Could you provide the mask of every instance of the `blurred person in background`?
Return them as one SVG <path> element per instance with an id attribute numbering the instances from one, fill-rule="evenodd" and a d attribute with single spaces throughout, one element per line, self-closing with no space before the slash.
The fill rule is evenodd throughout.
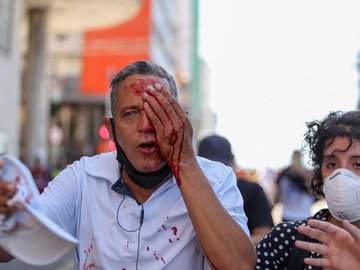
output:
<path id="1" fill-rule="evenodd" d="M 38 188 L 40 193 L 42 193 L 47 186 L 50 180 L 50 174 L 49 169 L 46 165 L 44 159 L 43 159 L 38 156 L 36 156 L 30 169 L 36 185 Z"/>
<path id="2" fill-rule="evenodd" d="M 256 269 L 290 269 L 294 270 L 303 269 L 327 269 L 332 266 L 336 269 L 359 269 L 359 267 L 353 268 L 346 268 L 347 262 L 344 258 L 338 257 L 344 254 L 347 258 L 351 258 L 350 249 L 359 250 L 360 245 L 358 233 L 352 237 L 340 235 L 345 232 L 340 228 L 351 229 L 347 221 L 358 229 L 360 228 L 360 203 L 359 199 L 360 189 L 360 111 L 343 112 L 339 111 L 329 113 L 323 120 L 306 123 L 308 129 L 304 139 L 310 150 L 309 154 L 313 168 L 311 182 L 312 189 L 317 195 L 325 197 L 328 207 L 321 210 L 311 217 L 306 219 L 278 224 L 271 231 L 256 247 L 258 256 Z M 322 222 L 328 223 L 331 232 L 319 235 L 321 230 L 326 231 Z M 301 226 L 308 224 L 315 227 L 315 233 L 311 233 L 311 230 Z M 360 253 L 356 253 L 354 263 L 359 259 Z M 345 239 L 349 240 L 347 244 L 339 242 Z M 340 249 L 344 250 L 338 253 Z"/>
<path id="3" fill-rule="evenodd" d="M 57 159 L 55 163 L 51 168 L 50 173 L 50 179 L 52 180 L 64 169 L 65 169 L 68 164 L 68 160 L 65 154 L 60 154 Z"/>
<path id="4" fill-rule="evenodd" d="M 244 200 L 244 211 L 248 218 L 248 224 L 253 244 L 256 245 L 270 230 L 274 226 L 273 222 L 269 202 L 262 188 L 258 183 L 252 182 L 244 178 L 245 174 L 241 171 L 241 173 L 237 175 L 237 185 L 241 193 Z M 217 135 L 212 135 L 202 139 L 199 143 L 198 151 L 198 155 L 205 158 L 223 163 L 224 164 L 233 168 L 236 173 L 239 170 L 236 164 L 232 151 L 230 142 L 224 137 Z"/>
<path id="5" fill-rule="evenodd" d="M 290 166 L 282 170 L 279 174 L 276 181 L 277 187 L 277 196 L 276 202 L 280 202 L 282 206 L 282 220 L 283 222 L 303 219 L 311 216 L 311 207 L 315 201 L 315 197 L 310 190 L 310 184 L 311 172 L 302 165 L 302 153 L 298 150 L 294 150 Z"/>
<path id="6" fill-rule="evenodd" d="M 233 170 L 219 163 L 196 157 L 192 144 L 193 129 L 188 116 L 177 100 L 177 90 L 174 78 L 158 65 L 145 61 L 137 61 L 121 70 L 111 82 L 111 109 L 112 117 L 105 117 L 104 121 L 110 135 L 116 146 L 116 151 L 90 157 L 84 157 L 68 166 L 50 183 L 40 197 L 46 215 L 61 227 L 77 238 L 79 242 L 74 253 L 74 269 L 190 269 L 194 270 L 211 269 L 253 269 L 256 259 L 255 250 L 251 242 L 244 212 L 241 194 L 236 187 L 236 178 Z M 0 181 L 0 213 L 8 213 L 14 210 L 8 207 L 6 203 L 17 187 L 5 181 Z M 13 257 L 4 250 L 0 254 L 2 261 L 9 260 Z"/>

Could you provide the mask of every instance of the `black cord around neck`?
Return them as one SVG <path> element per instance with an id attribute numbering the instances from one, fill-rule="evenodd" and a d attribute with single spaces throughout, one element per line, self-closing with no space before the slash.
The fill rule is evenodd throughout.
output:
<path id="1" fill-rule="evenodd" d="M 138 233 L 137 242 L 137 248 L 136 263 L 136 270 L 138 270 L 139 259 L 140 253 L 140 239 L 141 229 L 141 225 L 140 225 Z M 142 212 L 143 214 L 143 211 Z M 141 223 L 142 225 L 142 222 Z"/>
<path id="2" fill-rule="evenodd" d="M 141 208 L 140 219 L 139 224 L 140 222 L 140 224 L 138 228 L 133 230 L 130 230 L 125 228 L 120 224 L 119 219 L 119 211 L 121 206 L 125 199 L 125 196 L 123 196 L 123 198 L 118 207 L 117 212 L 117 222 L 120 228 L 125 231 L 128 232 L 135 232 L 141 229 L 144 219 L 144 209 L 143 204 L 141 204 L 142 210 Z"/>

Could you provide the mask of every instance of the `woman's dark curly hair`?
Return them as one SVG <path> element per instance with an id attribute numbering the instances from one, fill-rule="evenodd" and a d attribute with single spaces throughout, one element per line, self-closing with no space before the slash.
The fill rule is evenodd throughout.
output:
<path id="1" fill-rule="evenodd" d="M 360 111 L 351 111 L 347 112 L 338 111 L 334 112 L 330 112 L 322 121 L 314 121 L 306 123 L 308 131 L 306 132 L 304 140 L 308 145 L 309 149 L 309 155 L 313 168 L 313 173 L 311 181 L 311 186 L 314 192 L 320 195 L 324 195 L 322 190 L 323 186 L 323 178 L 321 172 L 321 167 L 323 159 L 324 148 L 331 145 L 336 137 L 343 136 L 349 138 L 349 145 L 344 151 L 348 150 L 351 146 L 354 139 L 360 140 Z"/>

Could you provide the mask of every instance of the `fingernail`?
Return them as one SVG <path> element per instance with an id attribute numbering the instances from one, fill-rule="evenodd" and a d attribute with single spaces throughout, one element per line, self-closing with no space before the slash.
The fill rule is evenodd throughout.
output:
<path id="1" fill-rule="evenodd" d="M 154 86 L 148 85 L 146 88 L 146 90 L 153 91 L 154 91 L 156 90 L 152 87 Z"/>

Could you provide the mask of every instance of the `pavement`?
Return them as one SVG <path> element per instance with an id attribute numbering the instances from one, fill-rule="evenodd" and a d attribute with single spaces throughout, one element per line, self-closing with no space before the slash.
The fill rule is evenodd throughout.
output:
<path id="1" fill-rule="evenodd" d="M 49 265 L 43 266 L 37 266 L 31 265 L 24 263 L 17 259 L 15 259 L 12 261 L 8 263 L 0 263 L 0 270 L 73 270 L 73 264 L 72 253 L 70 252 L 61 258 L 57 261 Z"/>

